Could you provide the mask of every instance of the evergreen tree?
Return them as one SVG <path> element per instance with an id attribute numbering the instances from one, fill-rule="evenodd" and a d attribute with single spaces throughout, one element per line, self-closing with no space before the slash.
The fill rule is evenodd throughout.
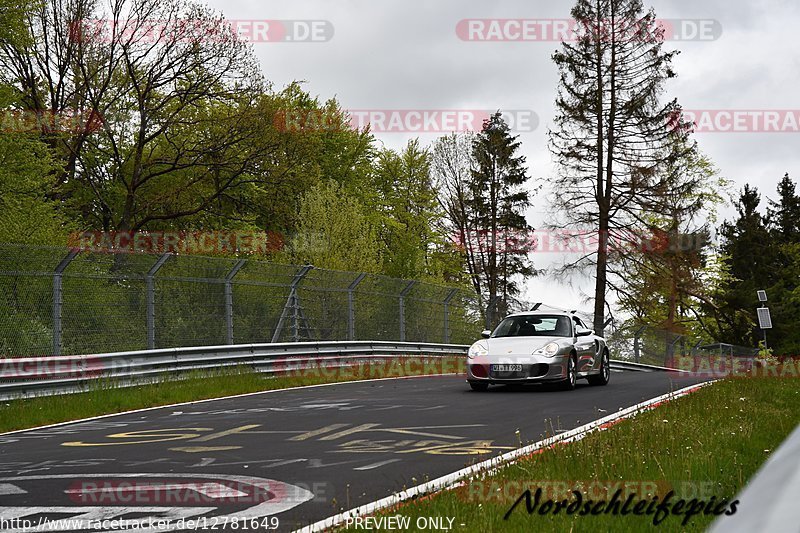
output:
<path id="1" fill-rule="evenodd" d="M 641 0 L 578 0 L 571 15 L 586 27 L 574 43 L 564 42 L 553 57 L 560 73 L 555 127 L 550 133 L 551 148 L 559 164 L 560 172 L 551 182 L 554 204 L 562 216 L 555 226 L 596 233 L 599 243 L 596 251 L 563 268 L 561 274 L 593 268 L 596 276 L 594 296 L 594 328 L 598 334 L 603 334 L 607 291 L 614 288 L 609 285 L 609 265 L 615 260 L 609 248 L 609 238 L 646 232 L 648 215 L 664 213 L 665 192 L 676 185 L 662 167 L 683 157 L 684 153 L 672 148 L 681 147 L 693 148 L 685 140 L 689 133 L 680 120 L 680 108 L 674 100 L 664 104 L 659 100 L 666 81 L 675 76 L 670 64 L 676 53 L 662 51 L 664 34 L 652 10 L 645 12 Z"/>
<path id="2" fill-rule="evenodd" d="M 473 239 L 470 271 L 474 273 L 473 284 L 477 294 L 483 299 L 489 322 L 493 323 L 508 312 L 511 304 L 520 291 L 519 279 L 536 274 L 528 257 L 528 238 L 533 229 L 526 221 L 524 211 L 530 204 L 529 191 L 524 187 L 529 179 L 525 165 L 525 157 L 518 154 L 521 143 L 511 132 L 501 113 L 497 112 L 484 122 L 482 130 L 473 141 L 472 149 L 475 166 L 471 171 L 468 196 L 465 201 Z"/>
<path id="3" fill-rule="evenodd" d="M 721 250 L 730 267 L 729 273 L 733 278 L 723 298 L 725 310 L 732 316 L 738 311 L 745 311 L 754 316 L 757 305 L 756 291 L 769 288 L 775 278 L 775 254 L 776 250 L 764 217 L 758 210 L 761 198 L 757 188 L 745 185 L 736 204 L 738 216 L 733 223 L 726 222 L 721 226 L 720 234 L 723 240 Z M 760 334 L 752 319 L 747 323 L 739 322 L 733 323 L 728 319 L 728 327 L 720 333 L 727 342 L 748 346 L 754 346 Z"/>
<path id="4" fill-rule="evenodd" d="M 769 201 L 769 205 L 767 219 L 772 229 L 777 242 L 781 244 L 796 242 L 800 242 L 800 197 L 796 193 L 796 186 L 787 172 L 780 182 L 777 189 L 779 201 Z"/>

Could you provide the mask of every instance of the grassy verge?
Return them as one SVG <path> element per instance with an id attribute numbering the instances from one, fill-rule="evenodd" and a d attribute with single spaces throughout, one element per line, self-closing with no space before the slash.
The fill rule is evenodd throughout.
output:
<path id="1" fill-rule="evenodd" d="M 594 433 L 577 442 L 558 446 L 527 458 L 466 485 L 382 512 L 374 518 L 397 516 L 410 517 L 412 526 L 419 517 L 441 517 L 454 519 L 453 529 L 465 531 L 572 531 L 646 531 L 654 528 L 654 514 L 641 516 L 608 514 L 579 516 L 564 513 L 540 515 L 539 511 L 547 499 L 577 501 L 571 491 L 578 488 L 584 500 L 611 500 L 615 491 L 622 488 L 622 503 L 630 493 L 634 495 L 633 503 L 658 497 L 661 502 L 669 491 L 673 491 L 672 504 L 681 499 L 720 503 L 725 499 L 732 500 L 748 480 L 800 421 L 800 379 L 762 377 L 758 378 L 731 378 L 617 424 L 605 431 Z M 683 524 L 684 516 L 666 516 L 656 529 L 663 531 L 702 531 L 717 517 L 704 514 L 704 510 Z M 539 506 L 529 515 L 524 499 L 504 520 L 505 515 L 525 490 L 530 489 L 534 497 L 537 487 L 543 490 Z"/>
<path id="2" fill-rule="evenodd" d="M 180 379 L 167 377 L 157 382 L 133 387 L 117 387 L 113 382 L 97 380 L 85 392 L 14 400 L 0 403 L 0 433 L 102 415 L 172 404 L 249 393 L 310 385 L 371 379 L 426 375 L 464 371 L 463 357 L 416 358 L 399 358 L 341 368 L 320 368 L 292 371 L 289 375 L 273 376 L 256 372 L 244 367 L 220 371 L 185 374 Z"/>

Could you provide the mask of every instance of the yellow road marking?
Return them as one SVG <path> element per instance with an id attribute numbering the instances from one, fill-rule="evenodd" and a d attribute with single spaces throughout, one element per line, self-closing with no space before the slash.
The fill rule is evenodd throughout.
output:
<path id="1" fill-rule="evenodd" d="M 192 439 L 191 442 L 207 442 L 215 439 L 234 434 L 239 433 L 252 429 L 256 428 L 261 426 L 258 424 L 251 425 L 246 425 L 231 429 L 211 434 L 206 435 L 196 438 Z"/>
<path id="2" fill-rule="evenodd" d="M 209 447 L 196 446 L 192 447 L 182 447 L 168 448 L 172 451 L 177 451 L 189 453 L 200 453 L 205 452 L 224 451 L 237 449 L 241 449 L 241 446 L 213 446 Z"/>

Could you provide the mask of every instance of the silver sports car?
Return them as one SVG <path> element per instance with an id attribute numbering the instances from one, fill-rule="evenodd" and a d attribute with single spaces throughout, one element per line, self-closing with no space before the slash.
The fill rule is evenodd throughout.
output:
<path id="1" fill-rule="evenodd" d="M 566 390 L 574 390 L 577 379 L 586 378 L 591 385 L 606 385 L 610 380 L 609 352 L 604 338 L 597 336 L 583 324 L 580 318 L 569 313 L 536 311 L 513 314 L 504 319 L 493 332 L 487 330 L 482 333 L 484 339 L 476 342 L 469 349 L 467 360 L 467 380 L 474 391 L 485 391 L 490 384 L 515 384 L 557 382 Z"/>

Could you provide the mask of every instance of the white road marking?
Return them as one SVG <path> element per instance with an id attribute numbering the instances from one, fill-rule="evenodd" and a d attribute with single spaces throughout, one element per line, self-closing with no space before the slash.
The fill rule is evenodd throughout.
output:
<path id="1" fill-rule="evenodd" d="M 291 441 L 301 441 L 321 435 L 325 433 L 346 427 L 349 424 L 336 423 L 338 424 L 332 424 L 319 429 L 307 432 L 296 436 L 289 439 Z"/>
<path id="2" fill-rule="evenodd" d="M 178 519 L 182 517 L 191 517 L 219 510 L 215 507 L 120 507 L 0 507 L 0 516 L 7 520 L 39 514 L 64 514 L 75 513 L 72 519 L 96 520 L 111 519 L 131 513 L 160 513 L 159 519 L 172 518 L 171 524 L 165 528 L 143 528 L 137 533 L 154 533 L 178 530 Z M 238 520 L 256 519 L 275 515 L 295 507 L 314 498 L 314 493 L 298 486 L 269 479 L 247 476 L 208 474 L 202 474 L 203 478 L 247 484 L 266 490 L 273 491 L 281 494 L 280 498 L 259 503 L 248 508 L 233 513 L 217 516 L 220 522 Z M 0 482 L 36 480 L 94 478 L 198 478 L 197 474 L 171 473 L 166 474 L 150 473 L 61 474 L 42 476 L 19 476 L 0 479 Z M 4 533 L 31 533 L 27 530 L 5 530 Z M 56 531 L 47 527 L 48 531 Z"/>
<path id="3" fill-rule="evenodd" d="M 241 497 L 248 494 L 218 482 L 192 483 L 150 484 L 144 484 L 140 485 L 135 483 L 129 485 L 125 485 L 106 487 L 85 487 L 65 490 L 65 494 L 85 494 L 110 493 L 150 491 L 169 491 L 185 489 L 200 493 L 207 497 L 215 499 Z"/>
<path id="4" fill-rule="evenodd" d="M 0 483 L 0 495 L 26 494 L 28 492 L 15 485 L 6 483 Z"/>
<path id="5" fill-rule="evenodd" d="M 354 470 L 361 471 L 369 470 L 373 469 L 378 468 L 385 465 L 400 461 L 400 459 L 392 459 L 378 462 L 363 466 L 354 468 Z"/>

